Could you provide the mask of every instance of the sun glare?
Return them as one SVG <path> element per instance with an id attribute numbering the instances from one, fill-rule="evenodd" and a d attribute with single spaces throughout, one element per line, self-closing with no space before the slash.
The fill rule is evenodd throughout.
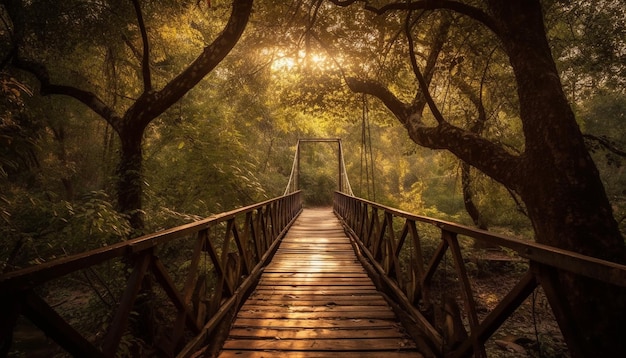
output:
<path id="1" fill-rule="evenodd" d="M 271 69 L 275 71 L 278 71 L 291 70 L 295 67 L 296 63 L 295 59 L 291 57 L 278 57 L 272 62 Z"/>
<path id="2" fill-rule="evenodd" d="M 324 54 L 307 52 L 301 49 L 294 57 L 294 54 L 287 54 L 281 51 L 277 52 L 271 66 L 272 71 L 287 71 L 292 70 L 297 67 L 304 67 L 308 66 L 316 70 L 327 70 L 335 67 L 335 64 Z"/>

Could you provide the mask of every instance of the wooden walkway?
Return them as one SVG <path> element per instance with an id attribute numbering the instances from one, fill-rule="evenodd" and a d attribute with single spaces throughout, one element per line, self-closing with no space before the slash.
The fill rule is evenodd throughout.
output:
<path id="1" fill-rule="evenodd" d="M 320 209 L 305 209 L 284 239 L 272 261 L 265 269 L 258 285 L 239 312 L 219 357 L 336 357 L 338 353 L 343 357 L 421 357 L 415 347 L 415 343 L 404 333 L 393 312 L 376 288 L 357 259 L 349 240 L 330 208 Z"/>

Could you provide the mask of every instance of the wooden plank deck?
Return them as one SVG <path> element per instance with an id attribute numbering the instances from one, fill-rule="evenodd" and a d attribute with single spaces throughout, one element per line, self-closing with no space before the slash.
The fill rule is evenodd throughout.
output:
<path id="1" fill-rule="evenodd" d="M 272 261 L 266 268 L 256 288 L 239 312 L 219 356 L 223 358 L 236 357 L 336 357 L 339 352 L 341 357 L 421 357 L 411 339 L 404 331 L 391 309 L 376 288 L 357 259 L 350 242 L 331 208 L 318 209 L 305 209 L 284 239 Z"/>

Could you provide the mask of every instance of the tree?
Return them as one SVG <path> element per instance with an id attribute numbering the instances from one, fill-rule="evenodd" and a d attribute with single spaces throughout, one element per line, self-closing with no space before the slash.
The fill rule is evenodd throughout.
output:
<path id="1" fill-rule="evenodd" d="M 425 121 L 416 101 L 408 103 L 392 91 L 398 86 L 362 77 L 348 76 L 345 81 L 352 91 L 376 96 L 405 127 L 412 140 L 422 146 L 435 149 L 445 149 L 518 194 L 526 205 L 538 242 L 619 263 L 626 263 L 626 248 L 595 165 L 587 149 L 576 119 L 564 92 L 546 35 L 542 7 L 540 0 L 487 1 L 482 9 L 468 2 L 442 0 L 434 1 L 392 2 L 380 7 L 365 5 L 365 9 L 377 15 L 390 17 L 390 23 L 402 17 L 410 66 L 417 84 L 416 94 L 425 98 L 434 119 L 433 124 Z M 415 32 L 419 30 L 417 18 L 442 11 L 469 19 L 482 26 L 495 38 L 510 64 L 514 76 L 524 141 L 522 154 L 517 154 L 500 144 L 448 120 L 434 99 L 416 53 L 424 44 L 416 44 Z M 626 293 L 621 289 L 562 272 L 555 276 L 542 276 L 563 289 L 559 301 L 565 303 L 564 309 L 572 313 L 572 320 L 577 330 L 566 338 L 574 356 L 617 356 L 626 350 L 622 334 L 626 329 L 626 322 L 620 313 L 626 311 Z M 361 1 L 331 0 L 334 4 L 345 7 Z M 369 22 L 381 21 L 370 17 Z"/>
<path id="2" fill-rule="evenodd" d="M 233 7 L 229 20 L 220 35 L 216 37 L 210 45 L 206 46 L 196 59 L 176 76 L 158 90 L 153 83 L 153 63 L 148 33 L 144 20 L 144 16 L 138 0 L 132 1 L 140 34 L 142 49 L 135 49 L 127 38 L 126 43 L 134 50 L 141 62 L 139 73 L 143 86 L 138 96 L 120 115 L 113 104 L 108 104 L 97 94 L 74 86 L 54 83 L 46 65 L 28 57 L 29 50 L 27 46 L 28 34 L 23 25 L 22 17 L 28 7 L 37 4 L 27 4 L 17 0 L 7 1 L 5 6 L 12 20 L 14 28 L 14 43 L 12 65 L 34 75 L 40 83 L 39 94 L 44 95 L 60 95 L 70 97 L 82 103 L 105 120 L 117 133 L 121 142 L 120 160 L 117 170 L 118 179 L 117 186 L 118 207 L 121 212 L 128 215 L 130 223 L 136 231 L 141 232 L 144 226 L 142 211 L 142 165 L 143 159 L 142 144 L 145 131 L 150 123 L 180 99 L 218 65 L 236 44 L 247 24 L 252 8 L 253 0 L 233 0 Z M 90 15 L 98 18 L 99 9 L 91 9 Z"/>

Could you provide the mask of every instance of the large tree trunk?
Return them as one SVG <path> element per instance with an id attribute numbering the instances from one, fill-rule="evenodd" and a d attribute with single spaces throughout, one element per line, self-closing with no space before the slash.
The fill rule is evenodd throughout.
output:
<path id="1" fill-rule="evenodd" d="M 521 172 L 525 177 L 518 182 L 518 190 L 527 207 L 530 218 L 534 226 L 536 241 L 619 263 L 626 262 L 624 240 L 620 233 L 597 170 L 585 146 L 582 135 L 564 93 L 546 37 L 541 9 L 539 1 L 524 1 L 504 2 L 493 0 L 490 4 L 499 25 L 504 31 L 501 38 L 509 56 L 516 78 L 526 145 Z M 615 357 L 626 353 L 626 341 L 623 336 L 626 331 L 626 296 L 624 290 L 559 272 L 555 277 L 544 276 L 546 284 L 553 284 L 562 289 L 550 302 L 560 301 L 566 314 L 570 314 L 574 329 L 567 344 L 579 345 L 579 350 L 571 346 L 573 355 Z M 572 327 L 561 327 L 566 330 Z"/>
<path id="2" fill-rule="evenodd" d="M 500 9 L 493 5 L 502 21 L 501 26 L 507 31 L 504 43 L 516 77 L 526 147 L 524 155 L 524 173 L 528 174 L 520 183 L 521 194 L 529 209 L 529 214 L 535 226 L 538 241 L 617 262 L 624 262 L 625 256 L 624 244 L 597 170 L 586 148 L 583 138 L 572 111 L 563 92 L 558 73 L 547 42 L 539 1 L 532 1 L 536 6 L 532 7 L 525 1 L 518 1 L 520 9 L 508 2 Z"/>
<path id="3" fill-rule="evenodd" d="M 121 141 L 121 146 L 120 161 L 117 170 L 117 190 L 118 210 L 127 216 L 130 224 L 133 231 L 132 235 L 137 236 L 141 234 L 144 228 L 144 217 L 142 207 L 143 184 L 142 165 L 142 138 L 145 127 L 132 126 L 132 122 L 131 125 L 125 125 L 119 134 Z"/>

